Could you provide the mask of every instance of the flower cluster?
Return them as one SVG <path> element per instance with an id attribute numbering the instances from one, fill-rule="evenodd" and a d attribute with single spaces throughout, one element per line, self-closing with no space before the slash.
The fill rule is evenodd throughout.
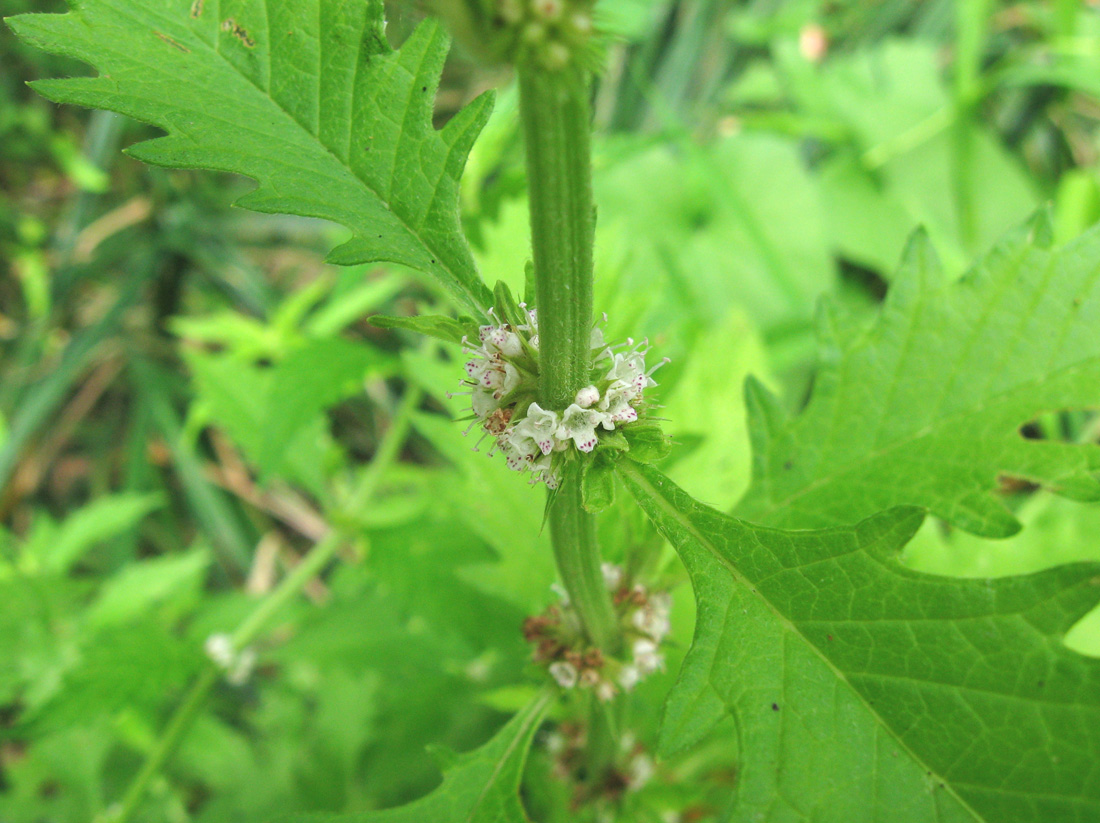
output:
<path id="1" fill-rule="evenodd" d="M 532 63 L 545 70 L 560 70 L 572 64 L 580 64 L 594 71 L 600 67 L 599 50 L 595 39 L 594 8 L 597 0 L 434 0 L 433 9 L 447 18 L 451 32 L 474 55 L 486 62 Z"/>
<path id="2" fill-rule="evenodd" d="M 642 679 L 663 667 L 664 659 L 659 646 L 670 630 L 669 618 L 671 602 L 668 592 L 649 592 L 645 586 L 627 581 L 621 568 L 610 564 L 603 564 L 603 573 L 627 642 L 627 650 L 622 660 L 607 657 L 597 648 L 588 646 L 577 614 L 564 590 L 557 589 L 562 600 L 540 615 L 528 618 L 523 625 L 524 638 L 534 644 L 533 661 L 546 667 L 552 678 L 564 689 L 591 688 L 601 700 L 610 701 L 619 690 L 629 691 Z"/>
<path id="3" fill-rule="evenodd" d="M 575 809 L 593 802 L 608 801 L 616 804 L 626 792 L 638 791 L 647 785 L 656 774 L 656 763 L 631 730 L 623 731 L 611 759 L 600 778 L 593 781 L 588 756 L 588 730 L 585 724 L 574 722 L 563 722 L 544 736 L 544 745 L 552 760 L 552 773 L 556 777 L 574 784 L 573 801 Z M 598 814 L 596 820 L 607 819 Z"/>
<path id="4" fill-rule="evenodd" d="M 488 454 L 503 453 L 510 469 L 532 473 L 532 482 L 544 481 L 551 489 L 558 486 L 562 461 L 571 448 L 586 454 L 598 446 L 601 432 L 612 432 L 620 425 L 635 422 L 645 409 L 644 390 L 657 385 L 651 376 L 667 359 L 647 370 L 645 360 L 649 345 L 629 339 L 620 346 L 607 346 L 599 326 L 592 330 L 590 343 L 593 354 L 592 383 L 578 391 L 572 404 L 561 412 L 542 408 L 537 401 L 538 356 L 539 342 L 536 312 L 520 304 L 527 322 L 515 325 L 505 322 L 480 327 L 477 346 L 464 337 L 464 353 L 471 357 L 465 364 L 466 377 L 462 381 L 468 388 L 474 420 L 466 434 L 480 425 L 484 433 L 478 445 L 488 436 L 495 440 Z"/>
<path id="5" fill-rule="evenodd" d="M 518 56 L 529 55 L 549 69 L 558 69 L 567 65 L 578 49 L 583 50 L 588 43 L 593 30 L 592 17 L 592 0 L 497 0 L 497 21 L 499 25 L 517 33 L 517 41 L 514 47 Z"/>
<path id="6" fill-rule="evenodd" d="M 215 664 L 219 668 L 225 672 L 227 681 L 234 686 L 240 686 L 247 682 L 253 670 L 256 660 L 256 653 L 250 646 L 239 651 L 235 650 L 232 640 L 228 634 L 218 633 L 209 636 L 205 642 L 204 649 L 207 655 Z"/>

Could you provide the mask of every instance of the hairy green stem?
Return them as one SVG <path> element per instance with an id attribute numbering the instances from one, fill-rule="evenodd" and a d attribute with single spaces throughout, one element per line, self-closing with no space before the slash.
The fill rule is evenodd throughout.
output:
<path id="1" fill-rule="evenodd" d="M 178 706 L 118 805 L 103 817 L 104 823 L 128 823 L 137 809 L 150 783 L 172 755 L 223 672 L 209 663 L 201 673 Z M 333 529 L 315 545 L 296 567 L 257 606 L 230 636 L 233 651 L 238 652 L 258 637 L 272 617 L 331 561 L 350 536 L 348 527 Z M 409 430 L 412 414 L 423 395 L 419 389 L 409 388 L 374 456 L 342 508 L 353 517 L 371 501 L 383 472 L 396 458 Z"/>
<path id="2" fill-rule="evenodd" d="M 518 67 L 521 116 L 525 138 L 540 349 L 540 404 L 560 412 L 572 404 L 578 390 L 588 385 L 591 361 L 590 340 L 592 319 L 593 253 L 595 220 L 591 179 L 589 89 L 587 73 L 574 65 L 555 72 L 530 65 Z M 578 463 L 569 463 L 548 516 L 553 549 L 563 583 L 591 641 L 605 651 L 616 652 L 621 644 L 621 632 L 603 579 L 593 517 L 582 508 Z"/>
<path id="3" fill-rule="evenodd" d="M 596 534 L 594 517 L 582 508 L 579 464 L 574 462 L 567 465 L 561 486 L 548 514 L 552 543 L 556 561 L 563 583 L 592 643 L 611 654 L 618 653 L 622 643 L 621 632 L 603 576 Z"/>
<path id="4" fill-rule="evenodd" d="M 572 403 L 577 391 L 589 382 L 592 301 L 594 222 L 591 175 L 588 85 L 585 73 L 573 67 L 554 72 L 534 67 L 519 68 L 521 115 L 525 134 L 533 252 L 539 320 L 541 400 L 543 405 L 560 411 Z"/>

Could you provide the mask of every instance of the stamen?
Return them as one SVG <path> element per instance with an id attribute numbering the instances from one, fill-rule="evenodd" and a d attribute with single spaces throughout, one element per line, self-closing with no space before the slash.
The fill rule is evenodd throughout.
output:
<path id="1" fill-rule="evenodd" d="M 663 366 L 671 362 L 671 357 L 664 357 L 660 362 L 655 365 L 646 372 L 647 377 L 651 375 Z"/>

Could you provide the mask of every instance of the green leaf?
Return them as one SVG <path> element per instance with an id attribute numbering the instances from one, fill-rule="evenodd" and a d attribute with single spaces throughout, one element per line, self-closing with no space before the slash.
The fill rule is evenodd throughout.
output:
<path id="1" fill-rule="evenodd" d="M 1100 564 L 1077 564 L 1025 577 L 975 581 L 925 575 L 902 566 L 896 554 L 922 522 L 923 512 L 910 506 L 891 509 L 852 526 L 815 531 L 783 531 L 751 525 L 698 504 L 656 470 L 623 460 L 618 466 L 626 485 L 688 567 L 699 604 L 695 641 L 665 710 L 662 746 L 672 752 L 698 740 L 729 712 L 734 715 L 740 760 L 733 821 L 1023 822 L 1084 821 L 1100 819 L 1100 784 L 1093 778 L 1100 753 L 1100 661 L 1079 656 L 1063 645 L 1064 632 L 1100 599 Z"/>
<path id="2" fill-rule="evenodd" d="M 615 459 L 606 451 L 601 449 L 592 459 L 585 459 L 582 465 L 581 484 L 583 507 L 590 512 L 598 512 L 606 510 L 615 502 L 615 476 L 614 467 Z"/>
<path id="3" fill-rule="evenodd" d="M 528 818 L 519 799 L 519 786 L 531 741 L 550 699 L 544 694 L 530 704 L 507 724 L 485 745 L 471 752 L 446 757 L 443 783 L 429 795 L 402 807 L 383 811 L 344 815 L 299 815 L 286 818 L 287 823 L 426 823 L 526 823 Z"/>
<path id="4" fill-rule="evenodd" d="M 503 280 L 498 280 L 493 290 L 494 298 L 494 311 L 499 318 L 513 326 L 521 326 L 529 324 L 529 320 L 519 306 L 507 284 Z"/>
<path id="5" fill-rule="evenodd" d="M 96 628 L 110 626 L 132 620 L 144 614 L 158 604 L 189 593 L 196 597 L 212 558 L 209 549 L 200 547 L 182 553 L 172 554 L 132 563 L 126 566 L 105 582 L 97 599 L 89 608 L 86 614 L 89 625 Z"/>
<path id="6" fill-rule="evenodd" d="M 388 356 L 375 349 L 340 338 L 308 340 L 302 347 L 293 351 L 275 368 L 267 401 L 261 450 L 258 462 L 263 475 L 269 477 L 276 474 L 292 456 L 287 454 L 290 441 L 324 410 L 341 400 L 362 390 L 363 383 L 369 372 L 392 368 L 393 364 Z"/>
<path id="7" fill-rule="evenodd" d="M 404 329 L 452 343 L 461 344 L 466 336 L 471 340 L 477 340 L 477 324 L 468 318 L 459 320 L 449 317 L 436 315 L 418 316 L 396 316 L 374 315 L 368 318 L 371 324 L 379 328 L 390 329 Z"/>
<path id="8" fill-rule="evenodd" d="M 182 640 L 155 621 L 139 620 L 129 624 L 104 627 L 84 649 L 79 660 L 64 675 L 58 689 L 47 702 L 33 710 L 26 719 L 27 731 L 37 736 L 46 732 L 89 724 L 102 717 L 122 713 L 138 713 L 152 719 L 166 702 L 177 694 L 207 661 L 196 646 Z"/>
<path id="9" fill-rule="evenodd" d="M 69 515 L 56 531 L 46 532 L 44 537 L 24 549 L 39 558 L 45 570 L 58 573 L 65 573 L 91 549 L 98 544 L 110 539 L 133 527 L 152 511 L 161 507 L 164 501 L 161 495 L 155 494 L 118 494 L 101 497 Z"/>
<path id="10" fill-rule="evenodd" d="M 165 129 L 168 135 L 133 146 L 129 153 L 146 163 L 179 168 L 203 168 L 247 174 L 259 184 L 237 204 L 260 212 L 296 214 L 333 220 L 352 230 L 352 237 L 328 256 L 339 265 L 390 260 L 430 274 L 442 283 L 461 308 L 479 317 L 490 299 L 462 235 L 458 210 L 458 183 L 468 152 L 491 110 L 492 94 L 481 95 L 438 132 L 432 127 L 433 101 L 449 41 L 437 21 L 422 22 L 399 50 L 392 50 L 385 39 L 382 1 L 303 0 L 287 4 L 245 0 L 224 4 L 199 0 L 171 0 L 167 2 L 84 0 L 66 15 L 22 15 L 7 21 L 18 36 L 45 50 L 83 60 L 99 69 L 99 77 L 35 81 L 34 88 L 51 100 L 116 111 Z"/>
<path id="11" fill-rule="evenodd" d="M 1018 530 L 1019 524 L 995 494 L 1000 475 L 1021 478 L 1076 500 L 1100 500 L 1100 445 L 1025 440 L 1019 428 L 1045 411 L 1100 408 L 1100 230 L 1093 230 L 1060 250 L 1038 247 L 1025 230 L 1003 241 L 969 274 L 952 285 L 942 282 L 933 252 L 922 233 L 912 240 L 902 268 L 875 323 L 866 331 L 824 312 L 819 325 L 823 357 L 813 396 L 803 413 L 789 421 L 759 385 L 749 384 L 748 403 L 754 459 L 752 484 L 735 512 L 750 521 L 792 529 L 850 524 L 896 504 L 917 504 L 959 527 L 987 537 L 1005 537 Z"/>
<path id="12" fill-rule="evenodd" d="M 667 457 L 671 450 L 671 441 L 658 424 L 642 423 L 624 426 L 621 430 L 629 446 L 628 455 L 629 459 L 641 463 L 655 463 Z"/>

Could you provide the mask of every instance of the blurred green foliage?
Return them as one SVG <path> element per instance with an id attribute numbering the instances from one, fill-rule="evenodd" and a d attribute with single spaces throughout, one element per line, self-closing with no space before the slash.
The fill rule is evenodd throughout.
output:
<path id="1" fill-rule="evenodd" d="M 428 744 L 464 751 L 484 743 L 534 692 L 520 622 L 550 602 L 554 568 L 541 526 L 542 498 L 457 436 L 462 403 L 443 394 L 458 379 L 457 348 L 365 323 L 368 314 L 448 313 L 447 296 L 399 266 L 328 267 L 323 254 L 346 233 L 322 222 L 230 210 L 247 180 L 144 167 L 119 152 L 154 130 L 114 115 L 52 106 L 24 87 L 26 79 L 87 73 L 87 67 L 22 46 L 4 29 L 0 39 L 0 822 L 89 821 L 120 797 L 202 663 L 205 638 L 234 628 L 312 545 L 333 530 L 347 536 L 338 560 L 283 612 L 258 646 L 257 670 L 243 687 L 221 683 L 139 812 L 146 821 L 265 821 L 284 811 L 362 811 L 410 801 L 440 781 Z M 596 84 L 597 309 L 609 313 L 609 337 L 647 336 L 672 359 L 659 390 L 677 447 L 665 468 L 690 493 L 728 510 L 747 488 L 750 459 L 741 382 L 751 371 L 777 391 L 789 411 L 801 409 L 815 377 L 814 309 L 823 294 L 869 320 L 914 228 L 923 224 L 951 277 L 1049 200 L 1059 243 L 1100 220 L 1100 9 L 1079 1 L 955 2 L 951 0 L 600 0 L 608 66 Z M 502 85 L 499 102 L 462 179 L 462 217 L 484 277 L 522 290 L 528 247 L 521 149 L 511 80 L 452 54 L 437 102 L 437 125 L 486 86 Z M 907 551 L 913 565 L 945 574 L 1002 576 L 1100 555 L 1095 509 L 1007 483 L 1002 495 L 1028 527 L 1008 543 L 983 541 L 930 522 Z M 638 515 L 618 504 L 600 520 L 605 554 L 677 587 L 673 629 L 682 651 L 632 695 L 624 723 L 646 747 L 694 622 L 685 573 Z M 618 820 L 719 820 L 733 774 L 728 752 L 706 745 L 658 765 L 653 781 L 622 799 Z M 369 466 L 407 384 L 428 394 L 368 507 L 348 512 L 343 502 Z M 534 820 L 569 820 L 569 786 L 554 778 L 529 780 L 525 795 Z M 1065 412 L 1030 423 L 1026 437 L 1095 442 L 1095 419 Z M 540 733 L 529 769 L 537 777 L 557 769 Z M 10 0 L 3 13 L 61 10 L 61 2 Z M 1075 647 L 1097 652 L 1100 632 L 1094 621 L 1073 634 Z M 389 34 L 397 41 L 419 12 L 397 5 Z"/>

